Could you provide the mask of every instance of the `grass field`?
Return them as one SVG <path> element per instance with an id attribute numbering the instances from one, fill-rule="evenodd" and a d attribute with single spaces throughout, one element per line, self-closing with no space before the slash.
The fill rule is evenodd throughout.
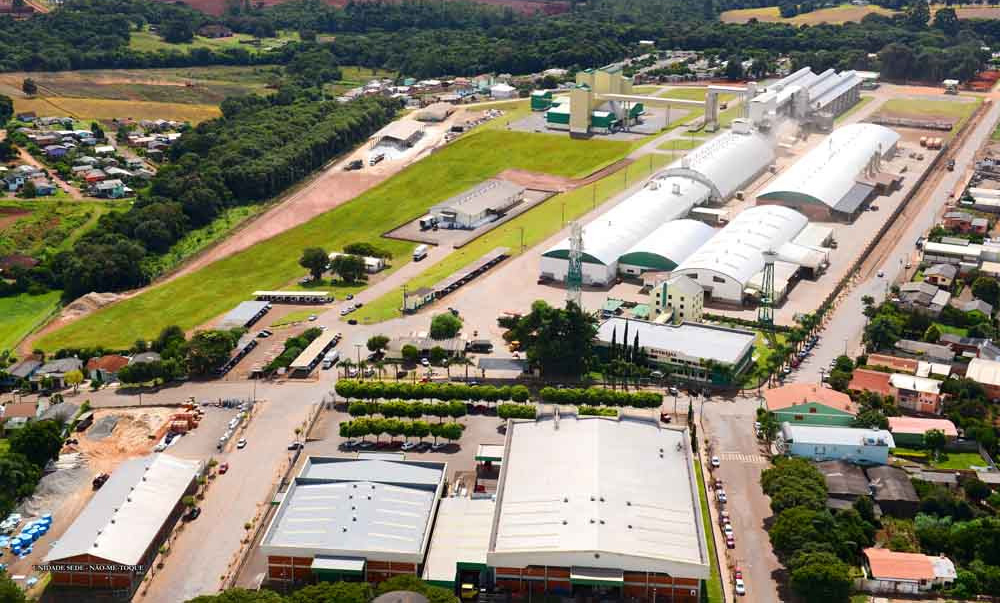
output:
<path id="1" fill-rule="evenodd" d="M 179 266 L 182 262 L 215 243 L 222 240 L 232 233 L 234 228 L 265 210 L 268 206 L 264 204 L 231 207 L 225 210 L 215 219 L 205 226 L 188 232 L 185 236 L 174 244 L 164 255 L 155 257 L 155 263 L 150 265 L 155 274 L 162 274 Z"/>
<path id="2" fill-rule="evenodd" d="M 103 344 L 108 347 L 128 345 L 137 339 L 154 337 L 164 326 L 175 324 L 189 330 L 232 308 L 254 290 L 279 288 L 294 280 L 305 271 L 297 265 L 300 251 L 307 246 L 321 246 L 331 251 L 353 242 L 373 242 L 396 256 L 393 270 L 408 261 L 414 244 L 380 238 L 381 234 L 425 213 L 428 207 L 510 167 L 575 177 L 593 172 L 622 157 L 630 147 L 629 143 L 594 140 L 574 140 L 564 137 L 488 130 L 460 139 L 355 199 L 304 224 L 200 270 L 103 309 L 41 339 L 37 345 L 45 349 Z M 362 286 L 329 288 L 339 297 L 348 292 L 357 292 Z"/>
<path id="3" fill-rule="evenodd" d="M 302 310 L 294 311 L 282 317 L 279 321 L 272 324 L 271 327 L 279 327 L 302 321 L 307 320 L 309 316 L 318 313 L 314 307 Z"/>
<path id="4" fill-rule="evenodd" d="M 14 98 L 15 112 L 33 111 L 41 115 L 66 115 L 82 120 L 110 120 L 115 118 L 152 119 L 166 119 L 196 123 L 219 116 L 222 112 L 214 105 L 161 102 L 113 100 L 86 98 L 52 97 L 36 97 L 34 98 Z"/>
<path id="5" fill-rule="evenodd" d="M 691 150 L 704 143 L 703 139 L 684 137 L 686 138 L 680 138 L 668 140 L 658 145 L 657 149 L 668 151 L 678 151 L 682 152 Z"/>
<path id="6" fill-rule="evenodd" d="M 23 294 L 11 297 L 0 297 L 0 351 L 12 349 L 27 335 L 43 321 L 58 305 L 60 297 L 60 292 L 50 292 L 45 294 L 34 296 Z"/>
<path id="7" fill-rule="evenodd" d="M 902 117 L 917 119 L 952 119 L 956 120 L 951 133 L 957 132 L 982 102 L 982 97 L 965 97 L 967 101 L 949 100 L 907 99 L 897 98 L 889 100 L 882 105 L 878 113 L 885 116 Z"/>
<path id="8" fill-rule="evenodd" d="M 32 200 L 0 199 L 0 256 L 16 252 L 39 256 L 44 252 L 57 252 L 68 248 L 85 232 L 95 224 L 100 216 L 111 211 L 126 209 L 128 202 L 66 201 L 50 197 Z"/>
<path id="9" fill-rule="evenodd" d="M 226 48 L 242 47 L 251 52 L 261 49 L 282 45 L 290 41 L 298 41 L 298 32 L 281 32 L 277 38 L 261 38 L 259 47 L 248 43 L 256 38 L 250 35 L 237 33 L 232 36 L 223 38 L 207 38 L 197 35 L 191 43 L 174 44 L 163 41 L 160 36 L 147 30 L 131 32 L 129 47 L 134 50 L 150 52 L 167 51 L 186 51 L 203 48 L 218 50 Z"/>
<path id="10" fill-rule="evenodd" d="M 676 88 L 671 88 L 658 94 L 657 96 L 667 98 L 675 98 L 685 100 L 689 100 L 704 101 L 707 94 L 707 87 L 678 87 Z M 730 93 L 723 93 L 719 95 L 720 102 L 727 102 L 735 98 L 735 95 Z"/>
<path id="11" fill-rule="evenodd" d="M 779 22 L 797 25 L 827 23 L 836 24 L 859 21 L 865 16 L 873 13 L 885 15 L 892 15 L 894 11 L 880 7 L 876 5 L 856 6 L 849 4 L 844 4 L 839 6 L 817 10 L 787 18 L 781 17 L 777 6 L 725 11 L 720 16 L 721 21 L 729 23 L 744 23 L 752 19 L 756 19 L 762 22 Z"/>
<path id="12" fill-rule="evenodd" d="M 841 123 L 853 114 L 857 112 L 869 104 L 875 98 L 870 96 L 861 96 L 859 101 L 853 107 L 836 118 L 834 123 L 839 124 Z"/>
<path id="13" fill-rule="evenodd" d="M 986 461 L 977 453 L 949 452 L 940 452 L 938 460 L 927 463 L 934 469 L 955 470 L 967 470 L 975 466 L 981 467 L 986 465 Z M 923 456 L 928 460 L 932 454 L 927 450 L 902 447 L 896 447 L 891 450 L 891 454 L 896 454 L 898 453 L 909 456 Z"/>
<path id="14" fill-rule="evenodd" d="M 498 247 L 509 247 L 511 256 L 520 255 L 522 228 L 525 248 L 530 248 L 556 233 L 560 229 L 565 205 L 565 218 L 567 222 L 584 214 L 626 188 L 626 180 L 632 185 L 671 160 L 669 156 L 656 154 L 632 164 L 625 170 L 621 170 L 592 184 L 555 196 L 484 235 L 468 245 L 455 251 L 408 282 L 405 286 L 411 290 L 422 287 L 431 287 L 451 274 L 479 259 L 490 251 Z M 349 316 L 365 323 L 381 322 L 401 315 L 402 286 L 367 304 Z"/>
<path id="15" fill-rule="evenodd" d="M 936 322 L 932 325 L 936 326 L 941 334 L 951 334 L 956 335 L 962 337 L 966 337 L 968 334 L 968 329 L 964 328 L 956 327 Z"/>
<path id="16" fill-rule="evenodd" d="M 693 468 L 698 484 L 700 504 L 709 555 L 709 561 L 711 577 L 707 582 L 708 599 L 709 603 L 723 603 L 724 601 L 716 549 L 714 540 L 708 500 L 704 476 L 699 467 L 696 463 Z"/>

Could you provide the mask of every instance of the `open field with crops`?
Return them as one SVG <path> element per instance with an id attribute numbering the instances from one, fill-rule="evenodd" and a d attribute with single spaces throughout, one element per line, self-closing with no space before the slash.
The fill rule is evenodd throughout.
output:
<path id="1" fill-rule="evenodd" d="M 32 200 L 0 199 L 0 256 L 16 252 L 36 256 L 46 253 L 54 253 L 68 248 L 85 232 L 95 224 L 100 216 L 110 211 L 123 210 L 128 202 L 71 201 L 49 198 L 40 198 Z"/>
<path id="2" fill-rule="evenodd" d="M 219 116 L 221 112 L 216 105 L 162 102 L 110 100 L 89 98 L 52 97 L 37 97 L 33 98 L 14 98 L 15 112 L 33 111 L 40 115 L 65 115 L 81 120 L 96 120 L 109 121 L 116 118 L 149 119 L 165 119 L 196 123 Z"/>
<path id="3" fill-rule="evenodd" d="M 857 6 L 849 4 L 844 4 L 836 7 L 825 8 L 787 18 L 781 17 L 778 6 L 725 11 L 720 16 L 721 21 L 729 23 L 745 23 L 752 19 L 764 22 L 779 22 L 797 25 L 813 25 L 821 23 L 827 23 L 836 24 L 859 21 L 869 14 L 891 15 L 894 11 L 875 5 Z"/>

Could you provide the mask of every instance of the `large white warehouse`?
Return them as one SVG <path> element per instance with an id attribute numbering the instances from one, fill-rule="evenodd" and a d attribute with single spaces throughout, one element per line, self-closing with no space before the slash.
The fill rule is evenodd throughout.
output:
<path id="1" fill-rule="evenodd" d="M 762 172 L 774 159 L 773 143 L 767 136 L 756 132 L 734 132 L 716 137 L 658 173 L 642 189 L 584 227 L 583 248 L 583 284 L 604 286 L 614 281 L 627 254 L 627 267 L 622 267 L 623 272 L 638 274 L 646 270 L 666 270 L 678 265 L 712 234 L 701 224 L 693 225 L 690 220 L 681 220 L 691 209 L 708 201 L 726 199 Z M 565 239 L 543 254 L 540 267 L 542 276 L 558 280 L 566 280 L 570 242 Z"/>
<path id="2" fill-rule="evenodd" d="M 805 216 L 793 210 L 779 206 L 757 206 L 744 211 L 681 264 L 674 272 L 688 277 L 699 283 L 711 299 L 727 303 L 742 304 L 745 290 L 751 282 L 764 268 L 763 252 L 773 250 L 778 254 L 778 258 L 787 264 L 799 266 L 803 263 L 812 264 L 818 269 L 825 259 L 821 252 L 792 242 L 806 228 L 808 221 Z"/>
<path id="3" fill-rule="evenodd" d="M 854 71 L 839 72 L 829 69 L 817 75 L 807 66 L 766 87 L 768 88 L 749 101 L 749 116 L 752 122 L 762 127 L 775 122 L 781 117 L 790 116 L 802 121 L 811 121 L 830 126 L 834 119 L 859 101 L 862 78 Z"/>
<path id="4" fill-rule="evenodd" d="M 815 221 L 851 220 L 871 196 L 876 187 L 875 179 L 879 174 L 881 161 L 894 153 L 900 136 L 892 130 L 875 124 L 859 123 L 839 128 L 765 187 L 757 196 L 757 205 L 778 204 L 795 209 Z"/>

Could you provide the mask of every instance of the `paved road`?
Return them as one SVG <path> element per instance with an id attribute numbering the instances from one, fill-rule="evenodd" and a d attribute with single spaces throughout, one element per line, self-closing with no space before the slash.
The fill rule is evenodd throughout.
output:
<path id="1" fill-rule="evenodd" d="M 830 318 L 821 336 L 821 340 L 807 360 L 793 374 L 791 380 L 802 382 L 815 382 L 821 379 L 820 369 L 824 369 L 839 355 L 846 353 L 853 357 L 862 351 L 862 332 L 866 321 L 861 300 L 863 296 L 870 295 L 878 302 L 884 300 L 891 284 L 901 277 L 907 260 L 914 257 L 916 240 L 933 226 L 942 207 L 947 202 L 949 193 L 953 191 L 971 166 L 976 152 L 990 135 L 1000 116 L 1000 103 L 994 102 L 987 114 L 968 135 L 964 145 L 955 153 L 956 168 L 954 172 L 947 172 L 931 192 L 931 201 L 924 205 L 906 228 L 903 235 L 878 267 L 885 275 L 860 276 L 863 280 L 855 285 L 848 295 L 842 299 Z"/>
<path id="2" fill-rule="evenodd" d="M 753 432 L 756 409 L 759 403 L 756 397 L 721 398 L 716 396 L 706 403 L 702 412 L 702 430 L 711 443 L 711 454 L 720 457 L 721 466 L 714 471 L 714 477 L 722 479 L 728 498 L 726 508 L 730 513 L 735 533 L 736 549 L 719 549 L 724 581 L 732 582 L 731 568 L 738 565 L 743 572 L 748 594 L 740 600 L 749 603 L 776 603 L 782 600 L 775 579 L 782 567 L 773 553 L 763 522 L 771 515 L 769 499 L 762 493 L 759 483 L 760 473 L 769 466 L 769 461 Z"/>

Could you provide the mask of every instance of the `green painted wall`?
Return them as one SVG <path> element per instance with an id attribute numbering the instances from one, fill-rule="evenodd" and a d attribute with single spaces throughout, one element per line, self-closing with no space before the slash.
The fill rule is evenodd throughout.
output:
<path id="1" fill-rule="evenodd" d="M 809 402 L 772 412 L 780 422 L 788 422 L 794 424 L 800 424 L 826 426 L 850 426 L 854 418 L 852 414 L 815 402 Z"/>

